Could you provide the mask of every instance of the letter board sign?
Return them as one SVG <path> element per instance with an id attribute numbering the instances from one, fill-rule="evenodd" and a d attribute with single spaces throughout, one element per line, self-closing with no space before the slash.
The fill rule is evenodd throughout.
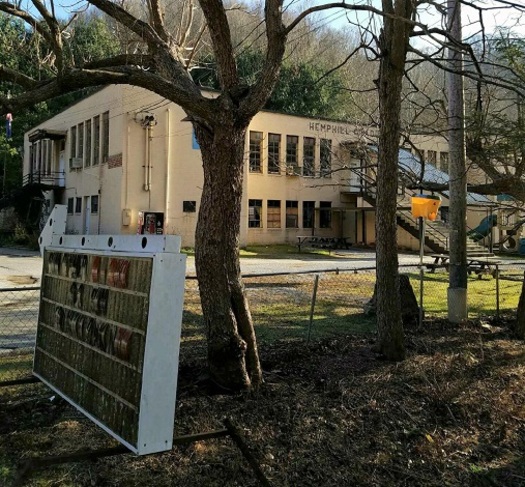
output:
<path id="1" fill-rule="evenodd" d="M 40 379 L 132 451 L 140 455 L 169 450 L 172 444 L 185 273 L 185 256 L 180 253 L 180 236 L 67 236 L 53 236 L 52 244 L 44 252 L 40 306 L 33 372 Z"/>

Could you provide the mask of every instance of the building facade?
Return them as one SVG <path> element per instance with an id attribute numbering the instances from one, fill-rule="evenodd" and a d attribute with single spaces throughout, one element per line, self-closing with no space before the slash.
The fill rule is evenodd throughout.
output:
<path id="1" fill-rule="evenodd" d="M 203 178 L 201 155 L 191 124 L 180 107 L 147 90 L 126 85 L 111 85 L 100 90 L 26 133 L 24 167 L 25 179 L 45 184 L 50 208 L 56 203 L 68 204 L 67 232 L 78 234 L 161 232 L 181 235 L 183 246 L 193 246 Z M 312 235 L 346 237 L 350 243 L 373 245 L 375 241 L 374 217 L 374 151 L 367 149 L 377 143 L 377 130 L 342 123 L 263 111 L 254 117 L 247 132 L 243 199 L 241 217 L 241 245 L 260 244 L 297 243 L 297 236 Z M 448 164 L 447 144 L 442 138 L 416 135 L 411 142 L 438 166 Z M 399 247 L 417 248 L 418 242 L 410 233 L 399 229 Z M 412 193 L 400 188 L 398 207 L 407 206 Z"/>

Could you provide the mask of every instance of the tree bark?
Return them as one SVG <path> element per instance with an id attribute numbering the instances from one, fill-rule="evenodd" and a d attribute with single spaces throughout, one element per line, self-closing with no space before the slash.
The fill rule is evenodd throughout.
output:
<path id="1" fill-rule="evenodd" d="M 400 122 L 402 87 L 409 35 L 411 28 L 403 19 L 411 20 L 413 7 L 411 0 L 396 0 L 395 5 L 389 0 L 383 0 L 383 11 L 394 16 L 385 18 L 379 41 L 381 56 L 378 81 L 380 122 L 377 179 L 376 236 L 377 262 L 377 316 L 378 338 L 377 348 L 388 360 L 401 360 L 405 358 L 404 333 L 399 298 L 399 282 L 397 244 L 397 223 L 396 219 L 398 178 L 398 164 L 400 133 Z"/>
<path id="2" fill-rule="evenodd" d="M 202 307 L 207 333 L 209 372 L 212 380 L 222 387 L 234 390 L 258 386 L 262 381 L 262 372 L 260 366 L 253 322 L 249 309 L 241 276 L 239 257 L 239 242 L 245 136 L 246 128 L 224 119 L 223 124 L 212 128 L 195 123 L 196 131 L 202 154 L 204 177 L 204 183 L 196 233 L 196 268 Z"/>
<path id="3" fill-rule="evenodd" d="M 411 284 L 409 276 L 405 274 L 401 274 L 399 277 L 399 293 L 398 297 L 400 304 L 403 325 L 410 325 L 418 322 L 419 308 L 416 297 Z M 377 282 L 374 288 L 374 293 L 370 301 L 365 305 L 364 310 L 365 314 L 370 315 L 377 315 Z"/>

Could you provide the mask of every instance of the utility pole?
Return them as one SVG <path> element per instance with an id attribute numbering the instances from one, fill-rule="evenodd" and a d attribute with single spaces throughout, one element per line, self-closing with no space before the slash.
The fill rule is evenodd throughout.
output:
<path id="1" fill-rule="evenodd" d="M 448 319 L 454 323 L 459 323 L 467 318 L 467 266 L 466 243 L 466 202 L 467 192 L 464 111 L 464 92 L 462 72 L 463 68 L 463 56 L 460 46 L 462 40 L 461 7 L 460 0 L 447 0 L 447 23 L 448 31 L 452 39 L 451 44 L 455 44 L 448 49 L 448 55 L 450 71 L 448 75 L 448 125 L 449 147 L 449 187 L 450 237 L 450 258 L 448 298 Z"/>

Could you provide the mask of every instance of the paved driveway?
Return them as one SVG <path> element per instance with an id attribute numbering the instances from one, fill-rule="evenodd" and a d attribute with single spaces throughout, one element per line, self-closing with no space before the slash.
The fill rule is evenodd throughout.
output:
<path id="1" fill-rule="evenodd" d="M 244 275 L 266 273 L 308 271 L 336 270 L 374 268 L 376 260 L 374 251 L 366 249 L 338 250 L 331 256 L 324 256 L 312 254 L 297 254 L 289 258 L 281 258 L 269 257 L 257 258 L 247 257 L 241 259 L 241 267 Z M 15 249 L 9 249 L 1 248 L 0 253 L 0 289 L 4 288 L 34 286 L 40 286 L 42 260 L 38 252 Z M 399 259 L 401 265 L 417 264 L 419 260 L 418 254 L 400 254 Z M 195 269 L 194 258 L 190 256 L 187 261 L 187 275 L 195 276 Z"/>

